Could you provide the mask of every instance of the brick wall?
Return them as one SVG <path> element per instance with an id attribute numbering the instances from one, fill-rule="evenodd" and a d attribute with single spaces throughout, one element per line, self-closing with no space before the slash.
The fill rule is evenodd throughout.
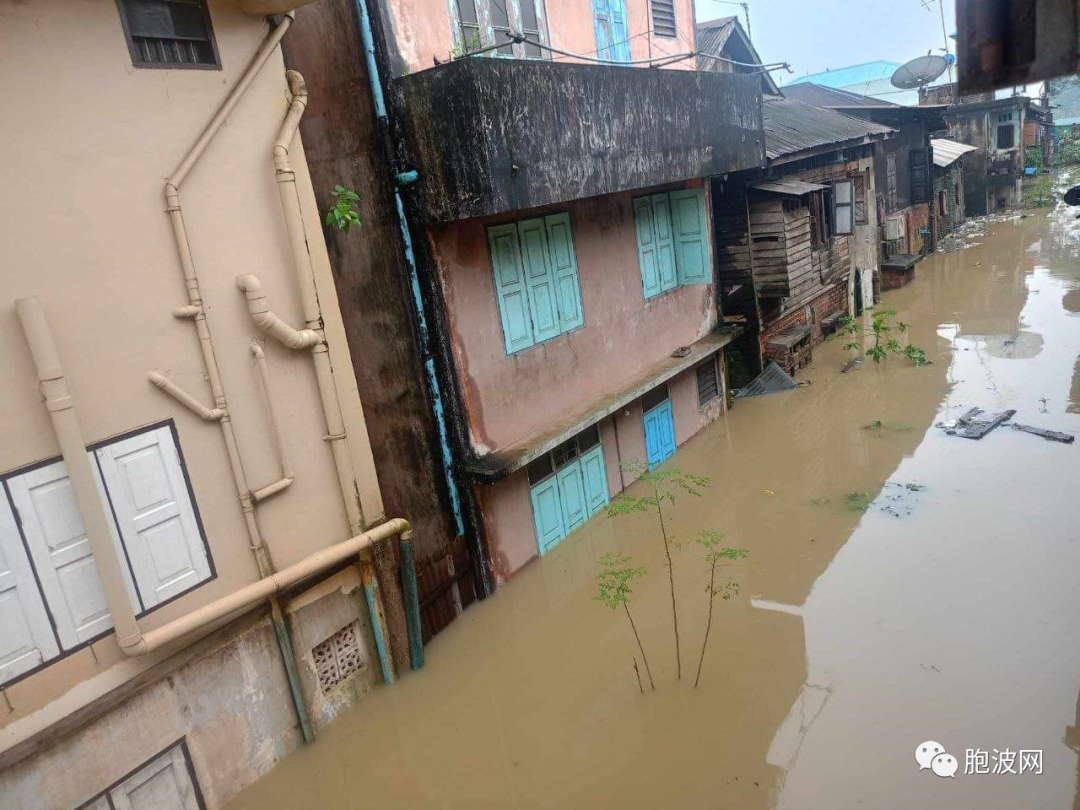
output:
<path id="1" fill-rule="evenodd" d="M 769 325 L 760 335 L 761 349 L 768 360 L 775 360 L 783 365 L 783 358 L 774 355 L 768 346 L 769 340 L 775 335 L 792 326 L 811 326 L 811 345 L 817 345 L 824 340 L 820 325 L 823 318 L 839 310 L 847 313 L 847 295 L 846 282 L 831 286 L 804 306 Z M 807 311 L 813 313 L 808 325 Z"/>

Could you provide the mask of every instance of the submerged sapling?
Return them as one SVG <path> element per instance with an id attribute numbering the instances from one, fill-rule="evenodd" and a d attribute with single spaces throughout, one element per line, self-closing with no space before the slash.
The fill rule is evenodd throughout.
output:
<path id="1" fill-rule="evenodd" d="M 632 590 L 629 584 L 635 579 L 645 576 L 648 570 L 642 567 L 634 568 L 629 566 L 630 557 L 607 552 L 600 560 L 601 572 L 597 575 L 598 593 L 594 598 L 614 610 L 622 607 L 629 622 L 643 660 L 651 688 L 655 687 L 645 652 L 628 607 Z"/>
<path id="2" fill-rule="evenodd" d="M 699 685 L 704 657 L 711 627 L 715 596 L 720 595 L 725 602 L 739 593 L 739 583 L 735 580 L 729 578 L 718 584 L 716 580 L 716 567 L 725 567 L 746 557 L 749 553 L 746 549 L 720 546 L 724 539 L 724 535 L 713 531 L 705 530 L 697 537 L 697 542 L 705 551 L 705 561 L 709 568 L 710 576 L 706 591 L 709 596 L 708 616 L 694 687 Z"/>
<path id="3" fill-rule="evenodd" d="M 640 461 L 631 461 L 620 464 L 622 470 L 631 474 L 651 489 L 651 495 L 639 497 L 623 494 L 614 499 L 607 508 L 609 518 L 635 512 L 656 513 L 668 567 L 674 639 L 676 652 L 677 678 L 681 680 L 681 654 L 675 586 L 671 550 L 673 539 L 669 535 L 665 519 L 665 506 L 673 508 L 676 502 L 676 493 L 700 496 L 700 489 L 706 487 L 711 483 L 709 478 L 692 474 L 675 467 L 651 469 Z"/>

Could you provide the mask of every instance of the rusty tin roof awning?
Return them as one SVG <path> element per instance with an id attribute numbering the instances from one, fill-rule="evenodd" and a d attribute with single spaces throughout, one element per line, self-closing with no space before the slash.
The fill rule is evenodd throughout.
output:
<path id="1" fill-rule="evenodd" d="M 569 414 L 557 424 L 543 431 L 529 435 L 504 448 L 465 463 L 462 467 L 475 480 L 482 483 L 493 483 L 523 468 L 532 461 L 580 432 L 619 410 L 653 389 L 719 351 L 733 339 L 735 331 L 713 332 L 692 344 L 689 353 L 680 357 L 667 357 L 619 389 L 611 391 L 585 409 Z"/>
<path id="2" fill-rule="evenodd" d="M 963 156 L 965 153 L 977 151 L 976 147 L 947 139 L 931 139 L 934 165 L 941 168 L 947 167 Z"/>
<path id="3" fill-rule="evenodd" d="M 825 190 L 827 186 L 819 184 L 790 179 L 774 181 L 763 181 L 750 184 L 750 188 L 771 193 L 799 197 L 815 191 Z"/>

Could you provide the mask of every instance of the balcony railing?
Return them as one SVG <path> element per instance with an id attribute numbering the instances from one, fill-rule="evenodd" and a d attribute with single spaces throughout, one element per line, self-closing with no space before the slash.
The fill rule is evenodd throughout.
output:
<path id="1" fill-rule="evenodd" d="M 419 171 L 418 191 L 424 212 L 432 222 L 476 217 L 764 166 L 764 154 L 759 77 L 749 75 L 470 57 L 397 79 L 393 90 L 413 166 Z"/>

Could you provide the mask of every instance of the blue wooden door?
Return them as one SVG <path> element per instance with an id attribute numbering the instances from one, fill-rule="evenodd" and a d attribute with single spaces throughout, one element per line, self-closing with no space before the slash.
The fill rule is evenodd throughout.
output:
<path id="1" fill-rule="evenodd" d="M 594 514 L 605 506 L 609 500 L 609 493 L 602 446 L 598 445 L 581 456 L 580 462 L 584 485 L 585 497 L 589 516 Z"/>
<path id="2" fill-rule="evenodd" d="M 647 461 L 650 469 L 656 467 L 672 455 L 675 450 L 675 434 L 670 400 L 666 400 L 644 414 L 644 421 Z"/>
<path id="3" fill-rule="evenodd" d="M 540 553 L 544 554 L 557 544 L 566 534 L 564 526 L 562 509 L 557 478 L 552 476 L 531 488 L 531 496 L 537 541 Z"/>
<path id="4" fill-rule="evenodd" d="M 589 516 L 586 502 L 583 477 L 580 461 L 576 461 L 559 470 L 555 475 L 558 480 L 564 526 L 567 533 L 575 529 L 583 523 Z"/>

